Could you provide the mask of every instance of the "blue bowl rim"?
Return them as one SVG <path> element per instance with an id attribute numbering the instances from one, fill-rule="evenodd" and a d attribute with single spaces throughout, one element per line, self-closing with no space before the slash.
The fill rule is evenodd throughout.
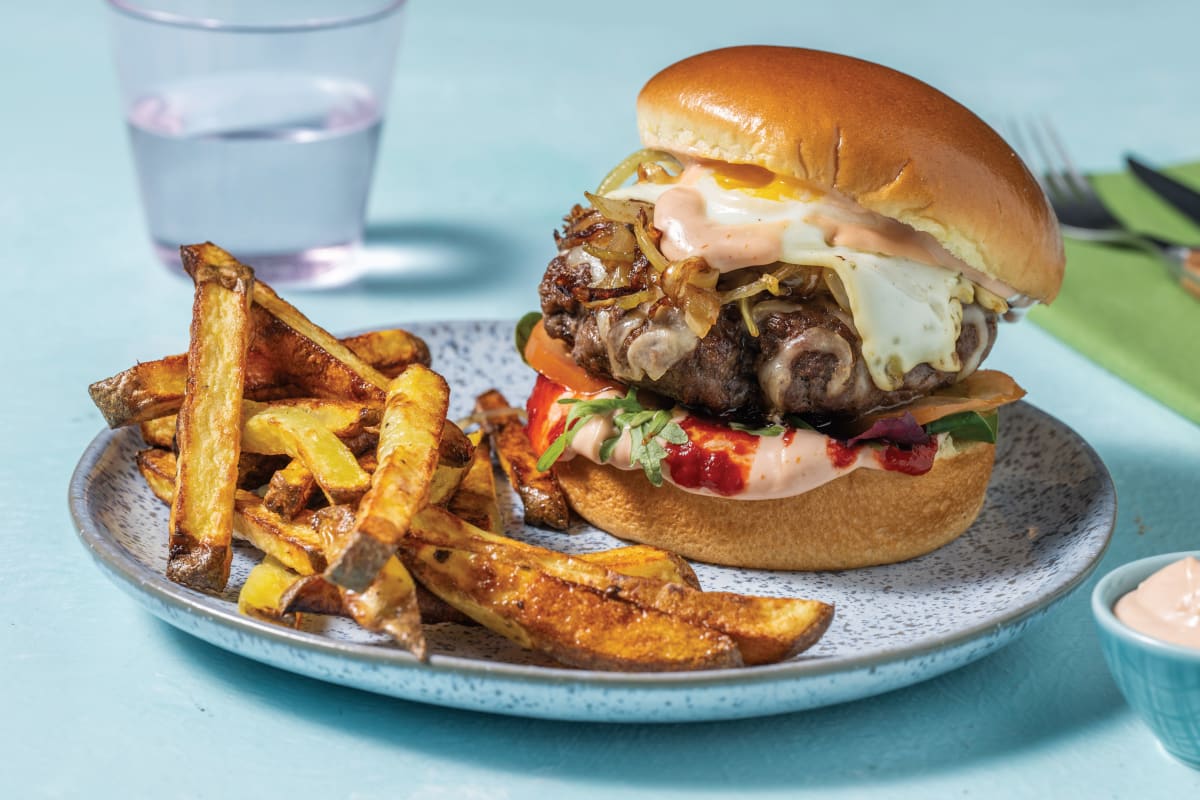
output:
<path id="1" fill-rule="evenodd" d="M 1163 567 L 1189 556 L 1200 558 L 1200 549 L 1168 553 L 1147 557 L 1123 564 L 1104 575 L 1094 587 L 1091 600 L 1093 616 L 1101 629 L 1130 646 L 1134 646 L 1161 656 L 1179 660 L 1192 661 L 1200 666 L 1200 649 L 1172 643 L 1138 632 L 1119 620 L 1113 612 L 1113 608 L 1121 596 L 1134 589 L 1144 580 Z"/>

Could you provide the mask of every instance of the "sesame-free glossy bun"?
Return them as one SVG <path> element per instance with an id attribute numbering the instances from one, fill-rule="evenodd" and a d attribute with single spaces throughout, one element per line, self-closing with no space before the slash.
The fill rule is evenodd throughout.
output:
<path id="1" fill-rule="evenodd" d="M 1061 285 L 1065 257 L 1056 220 L 1039 185 L 1010 146 L 971 111 L 927 84 L 887 67 L 838 54 L 786 47 L 744 46 L 701 53 L 666 68 L 647 83 L 638 97 L 638 126 L 645 145 L 693 157 L 760 166 L 779 174 L 811 182 L 818 190 L 835 191 L 869 209 L 928 233 L 966 264 L 1036 299 L 1049 303 Z"/>
<path id="2" fill-rule="evenodd" d="M 590 523 L 619 537 L 663 548 L 700 561 L 741 567 L 796 570 L 846 569 L 899 562 L 931 552 L 958 537 L 972 524 L 982 507 L 996 449 L 990 444 L 964 443 L 954 456 L 939 458 L 928 473 L 918 476 L 861 468 L 805 493 L 784 499 L 741 501 L 686 492 L 668 483 L 655 489 L 640 470 L 624 471 L 579 457 L 557 463 L 555 473 L 573 508 Z"/>

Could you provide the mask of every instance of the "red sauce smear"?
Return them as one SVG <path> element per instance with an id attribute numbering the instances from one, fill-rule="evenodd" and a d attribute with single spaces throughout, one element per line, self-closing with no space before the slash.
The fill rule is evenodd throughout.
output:
<path id="1" fill-rule="evenodd" d="M 859 445 L 847 445 L 840 441 L 830 438 L 827 442 L 827 454 L 832 464 L 835 468 L 842 469 L 848 468 L 856 462 Z"/>
<path id="2" fill-rule="evenodd" d="M 895 471 L 910 475 L 923 475 L 932 469 L 938 447 L 936 437 L 931 437 L 928 442 L 907 447 L 891 444 L 887 444 L 883 449 L 876 452 L 876 459 L 884 469 Z"/>
<path id="3" fill-rule="evenodd" d="M 928 442 L 907 447 L 889 443 L 883 443 L 883 447 L 875 451 L 876 459 L 882 469 L 912 475 L 921 475 L 926 473 L 932 468 L 937 450 L 937 438 L 932 436 Z M 856 461 L 859 450 L 865 443 L 850 445 L 831 438 L 827 443 L 827 454 L 834 467 L 840 469 L 848 468 Z"/>
<path id="4" fill-rule="evenodd" d="M 736 495 L 745 489 L 758 443 L 758 437 L 698 418 L 687 416 L 679 424 L 688 435 L 689 441 L 683 445 L 665 444 L 667 455 L 666 460 L 672 481 L 684 488 L 701 488 L 723 496 Z"/>

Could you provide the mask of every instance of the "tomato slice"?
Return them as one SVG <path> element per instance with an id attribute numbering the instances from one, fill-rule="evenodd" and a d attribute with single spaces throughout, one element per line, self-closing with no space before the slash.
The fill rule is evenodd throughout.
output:
<path id="1" fill-rule="evenodd" d="M 576 393 L 588 395 L 611 389 L 620 389 L 622 385 L 610 379 L 594 375 L 581 368 L 573 359 L 564 343 L 549 336 L 544 327 L 543 322 L 539 320 L 533 328 L 525 347 L 524 358 L 529 365 L 543 376 Z"/>
<path id="2" fill-rule="evenodd" d="M 879 419 L 911 413 L 918 424 L 924 425 L 952 414 L 969 411 L 987 411 L 1020 400 L 1026 393 L 1008 374 L 994 370 L 979 370 L 962 381 L 915 400 L 905 405 L 866 415 L 860 420 L 864 430 Z"/>

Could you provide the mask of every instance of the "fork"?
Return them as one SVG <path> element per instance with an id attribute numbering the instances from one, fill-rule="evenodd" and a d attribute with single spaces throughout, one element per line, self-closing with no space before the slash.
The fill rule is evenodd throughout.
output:
<path id="1" fill-rule="evenodd" d="M 1029 121 L 1027 125 L 1014 124 L 1010 134 L 1019 151 L 1030 161 L 1039 162 L 1035 175 L 1047 196 L 1065 234 L 1073 238 L 1137 250 L 1154 256 L 1166 265 L 1173 279 L 1194 297 L 1200 300 L 1200 249 L 1191 248 L 1130 229 L 1109 211 L 1091 183 L 1076 167 L 1054 127 L 1045 118 Z"/>

